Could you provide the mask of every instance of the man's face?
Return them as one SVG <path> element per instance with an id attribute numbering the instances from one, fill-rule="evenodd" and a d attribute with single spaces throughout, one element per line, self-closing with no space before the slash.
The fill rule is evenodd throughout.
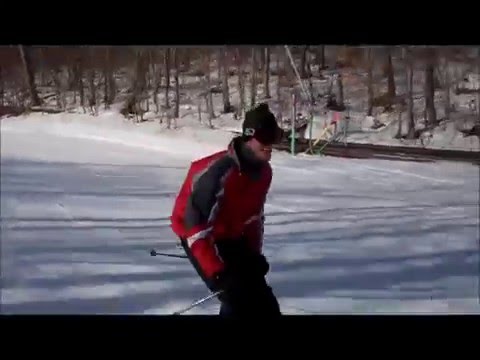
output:
<path id="1" fill-rule="evenodd" d="M 252 137 L 247 143 L 247 144 L 253 152 L 257 158 L 261 161 L 266 162 L 270 161 L 272 153 L 272 145 L 267 145 L 263 144 L 256 139 Z"/>

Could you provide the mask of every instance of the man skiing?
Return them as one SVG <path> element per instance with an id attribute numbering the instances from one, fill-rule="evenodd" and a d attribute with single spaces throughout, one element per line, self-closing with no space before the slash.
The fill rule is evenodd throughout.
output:
<path id="1" fill-rule="evenodd" d="M 246 113 L 242 128 L 242 134 L 231 141 L 227 149 L 192 162 L 185 180 L 176 199 L 171 218 L 173 231 L 177 234 L 188 257 L 199 275 L 211 291 L 222 291 L 218 298 L 221 302 L 220 315 L 237 317 L 242 315 L 271 316 L 281 315 L 278 302 L 265 278 L 269 270 L 269 264 L 262 252 L 264 219 L 263 208 L 272 180 L 272 170 L 270 164 L 272 145 L 281 139 L 282 131 L 278 126 L 275 118 L 265 103 L 260 105 Z"/>

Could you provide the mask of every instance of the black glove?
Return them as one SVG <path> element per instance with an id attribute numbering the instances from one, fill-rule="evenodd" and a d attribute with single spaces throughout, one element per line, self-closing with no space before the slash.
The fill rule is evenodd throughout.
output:
<path id="1" fill-rule="evenodd" d="M 218 291 L 222 290 L 224 291 L 228 289 L 232 283 L 233 281 L 232 277 L 227 270 L 225 270 L 215 275 L 212 280 L 213 288 L 214 291 Z"/>
<path id="2" fill-rule="evenodd" d="M 222 291 L 222 293 L 218 295 L 219 301 L 228 301 L 232 296 L 232 292 L 235 292 L 236 286 L 238 282 L 235 278 L 233 273 L 225 269 L 221 272 L 215 275 L 211 281 L 212 285 L 211 290 L 215 292 Z"/>
<path id="3" fill-rule="evenodd" d="M 254 271 L 255 275 L 261 275 L 262 277 L 266 275 L 268 272 L 270 268 L 270 266 L 264 255 L 260 254 L 255 256 L 254 256 L 252 260 L 252 270 Z"/>

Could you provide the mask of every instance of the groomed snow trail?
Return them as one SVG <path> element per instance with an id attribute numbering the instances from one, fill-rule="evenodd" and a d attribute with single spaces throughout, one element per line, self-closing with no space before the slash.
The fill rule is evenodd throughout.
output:
<path id="1" fill-rule="evenodd" d="M 151 248 L 166 252 L 177 252 L 168 219 L 176 193 L 185 174 L 189 161 L 205 153 L 206 149 L 194 141 L 181 140 L 181 155 L 174 155 L 175 149 L 130 146 L 117 142 L 48 132 L 11 123 L 7 128 L 2 128 L 1 189 L 1 237 L 2 313 L 65 313 L 170 314 L 208 293 L 187 260 L 148 256 Z M 274 180 L 266 208 L 265 253 L 271 264 L 270 282 L 286 314 L 409 312 L 433 313 L 442 312 L 479 313 L 478 168 L 467 164 L 443 163 L 429 164 L 331 158 L 292 157 L 276 153 L 273 160 Z M 213 300 L 188 312 L 188 314 L 216 314 L 219 304 Z"/>

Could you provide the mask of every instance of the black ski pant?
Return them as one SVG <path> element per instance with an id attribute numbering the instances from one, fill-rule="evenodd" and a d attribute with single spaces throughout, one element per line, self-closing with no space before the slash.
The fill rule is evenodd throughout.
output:
<path id="1" fill-rule="evenodd" d="M 250 316 L 261 317 L 275 317 L 281 315 L 280 307 L 277 299 L 265 278 L 265 274 L 255 271 L 254 265 L 256 257 L 260 255 L 254 254 L 242 245 L 243 241 L 222 241 L 217 243 L 217 249 L 225 264 L 227 270 L 223 284 L 219 285 L 206 277 L 185 241 L 181 238 L 181 243 L 191 263 L 208 288 L 212 291 L 223 290 L 222 294 L 217 297 L 221 303 L 219 315 L 223 317 L 246 317 Z"/>

